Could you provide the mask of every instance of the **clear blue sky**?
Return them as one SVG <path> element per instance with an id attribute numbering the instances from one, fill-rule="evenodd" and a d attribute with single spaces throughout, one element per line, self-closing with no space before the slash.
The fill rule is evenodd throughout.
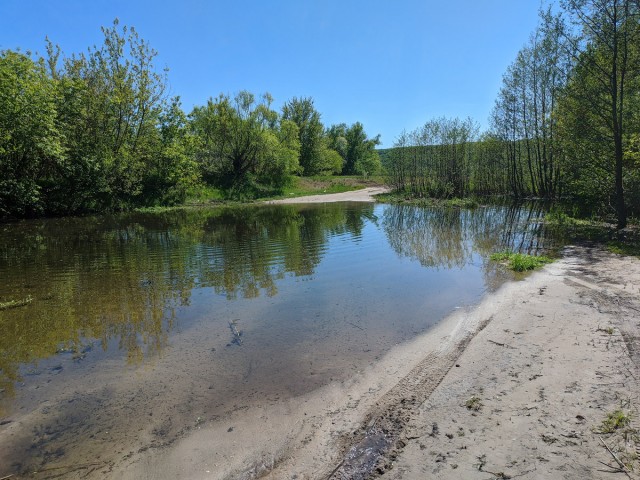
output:
<path id="1" fill-rule="evenodd" d="M 186 112 L 221 93 L 232 94 L 244 88 L 255 93 L 270 92 L 274 98 L 276 109 L 293 96 L 312 96 L 325 124 L 361 121 L 369 135 L 382 134 L 383 147 L 390 147 L 402 129 L 411 130 L 435 116 L 471 116 L 485 127 L 504 72 L 535 27 L 541 0 L 210 0 L 163 0 L 147 1 L 125 0 L 0 0 L 0 49 L 43 50 L 45 36 L 59 44 L 67 55 L 102 42 L 100 26 L 110 25 L 116 16 L 122 25 L 131 25 L 159 52 L 158 67 L 168 66 L 172 94 L 181 96 Z"/>

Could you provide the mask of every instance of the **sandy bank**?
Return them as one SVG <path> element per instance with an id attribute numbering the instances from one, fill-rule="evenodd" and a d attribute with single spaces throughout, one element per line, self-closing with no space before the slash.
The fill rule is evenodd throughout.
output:
<path id="1" fill-rule="evenodd" d="M 362 189 L 340 193 L 316 195 L 268 201 L 264 203 L 271 204 L 289 204 L 312 203 L 356 202 L 374 202 L 375 200 L 374 196 L 382 193 L 386 193 L 390 190 L 385 187 L 370 187 Z"/>
<path id="2" fill-rule="evenodd" d="M 635 418 L 627 430 L 605 435 L 597 433 L 606 415 L 620 408 L 637 418 L 639 397 L 640 261 L 582 248 L 566 250 L 564 258 L 521 282 L 509 283 L 472 310 L 456 312 L 428 333 L 405 345 L 400 345 L 352 379 L 279 404 L 239 411 L 220 424 L 203 427 L 167 448 L 139 452 L 111 470 L 112 478 L 191 478 L 348 479 L 380 477 L 394 479 L 453 478 L 602 478 L 620 466 L 602 442 L 637 470 L 640 466 L 632 454 L 638 446 L 631 430 L 640 426 Z"/>
<path id="3" fill-rule="evenodd" d="M 566 249 L 564 259 L 531 278 L 497 305 L 487 326 L 470 343 L 438 387 L 423 404 L 416 405 L 407 420 L 397 451 L 387 457 L 384 479 L 451 478 L 544 478 L 565 479 L 614 478 L 621 469 L 618 459 L 636 471 L 626 475 L 638 479 L 638 418 L 640 366 L 640 261 L 587 249 Z M 612 433 L 602 434 L 602 423 L 609 414 L 620 409 L 632 417 L 631 425 Z M 478 410 L 466 408 L 471 398 Z"/>

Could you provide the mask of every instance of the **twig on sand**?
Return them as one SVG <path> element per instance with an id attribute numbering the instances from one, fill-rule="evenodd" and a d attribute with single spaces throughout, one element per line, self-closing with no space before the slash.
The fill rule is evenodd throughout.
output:
<path id="1" fill-rule="evenodd" d="M 345 461 L 344 458 L 338 465 L 329 475 L 327 478 L 327 480 L 331 479 L 336 472 L 341 468 Z"/>
<path id="2" fill-rule="evenodd" d="M 360 326 L 354 323 L 347 321 L 345 322 L 352 326 L 361 330 L 364 331 L 364 329 Z"/>
<path id="3" fill-rule="evenodd" d="M 614 452 L 613 452 L 602 438 L 603 437 L 598 437 L 602 443 L 618 464 L 622 470 L 627 476 L 628 478 L 632 478 L 629 473 L 629 471 L 625 464 L 620 460 Z"/>
<path id="4" fill-rule="evenodd" d="M 6 480 L 11 478 L 15 476 L 15 474 L 11 474 L 3 477 L 0 477 L 0 480 Z"/>
<path id="5" fill-rule="evenodd" d="M 513 349 L 515 349 L 515 347 L 513 347 L 504 343 L 497 342 L 492 340 L 488 339 L 488 342 L 495 344 L 502 347 Z"/>

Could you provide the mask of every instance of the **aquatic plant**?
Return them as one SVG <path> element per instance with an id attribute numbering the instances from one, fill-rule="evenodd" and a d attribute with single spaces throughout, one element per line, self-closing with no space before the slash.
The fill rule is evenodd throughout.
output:
<path id="1" fill-rule="evenodd" d="M 4 310 L 12 308 L 15 308 L 23 306 L 30 304 L 33 300 L 32 296 L 27 296 L 26 298 L 19 300 L 12 300 L 5 302 L 0 302 L 0 310 Z"/>

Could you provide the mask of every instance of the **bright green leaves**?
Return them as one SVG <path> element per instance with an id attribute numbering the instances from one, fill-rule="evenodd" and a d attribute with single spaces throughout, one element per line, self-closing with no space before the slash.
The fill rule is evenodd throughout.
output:
<path id="1" fill-rule="evenodd" d="M 241 91 L 233 99 L 223 94 L 214 100 L 210 99 L 206 106 L 194 108 L 190 116 L 191 122 L 191 130 L 195 138 L 195 157 L 202 170 L 204 180 L 225 189 L 232 198 L 255 194 L 262 190 L 272 188 L 279 189 L 287 183 L 292 175 L 299 171 L 298 159 L 300 146 L 298 127 L 293 121 L 279 119 L 278 113 L 270 108 L 271 98 L 267 93 L 259 101 L 249 92 Z"/>
<path id="2" fill-rule="evenodd" d="M 38 179 L 51 173 L 57 169 L 63 152 L 60 135 L 56 125 L 55 97 L 54 84 L 47 76 L 42 65 L 35 62 L 25 55 L 18 52 L 4 51 L 0 53 L 0 216 L 11 215 L 31 215 L 41 213 L 45 207 Z"/>

